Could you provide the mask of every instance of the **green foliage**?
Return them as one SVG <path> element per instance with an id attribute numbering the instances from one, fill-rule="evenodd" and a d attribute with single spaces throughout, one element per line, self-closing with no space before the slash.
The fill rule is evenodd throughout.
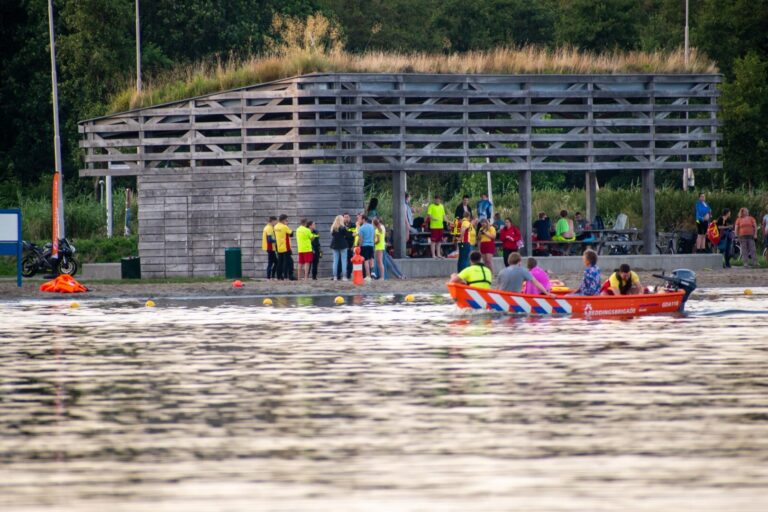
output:
<path id="1" fill-rule="evenodd" d="M 76 239 L 72 241 L 77 250 L 77 258 L 83 263 L 119 262 L 121 258 L 125 257 L 138 255 L 138 237 L 134 235 L 129 237 L 118 236 L 111 238 L 98 238 Z"/>
<path id="2" fill-rule="evenodd" d="M 571 0 L 562 2 L 556 26 L 557 42 L 561 44 L 570 44 L 582 48 L 593 50 L 616 47 L 630 49 L 638 48 L 638 29 L 637 20 L 642 19 L 642 5 L 635 0 Z"/>
<path id="3" fill-rule="evenodd" d="M 743 184 L 751 188 L 753 185 L 765 183 L 768 179 L 768 60 L 750 52 L 746 57 L 736 60 L 734 67 L 734 80 L 723 85 L 722 108 L 722 116 L 724 124 L 723 146 L 728 156 L 724 166 L 725 175 L 734 183 Z"/>
<path id="4" fill-rule="evenodd" d="M 337 20 L 346 38 L 346 49 L 354 54 L 369 50 L 411 52 L 456 52 L 533 44 L 552 50 L 564 44 L 601 52 L 617 50 L 671 51 L 683 45 L 683 1 L 675 0 L 264 0 L 257 2 L 249 0 L 155 0 L 142 2 L 142 60 L 145 88 L 153 89 L 146 102 L 153 103 L 272 79 L 287 72 L 296 73 L 327 70 L 329 63 L 315 56 L 296 56 L 286 63 L 269 62 L 257 69 L 234 69 L 232 64 L 264 51 L 268 41 L 282 34 L 273 34 L 272 19 L 277 14 L 304 18 L 317 11 Z M 691 3 L 690 25 L 692 46 L 713 57 L 725 74 L 723 143 L 726 173 L 698 173 L 697 181 L 721 186 L 764 185 L 767 181 L 764 149 L 758 139 L 767 126 L 756 121 L 757 112 L 764 112 L 764 94 L 760 97 L 762 67 L 768 54 L 768 0 L 701 0 Z M 133 0 L 55 0 L 65 184 L 76 183 L 75 170 L 80 167 L 76 121 L 108 112 L 110 105 L 131 106 L 135 76 Z M 46 0 L 8 0 L 0 3 L 0 98 L 0 181 L 14 179 L 26 186 L 51 173 L 53 165 L 47 14 Z M 554 173 L 538 186 L 562 186 Z M 641 63 L 630 71 L 646 71 L 648 66 Z M 516 72 L 513 67 L 496 72 Z"/>

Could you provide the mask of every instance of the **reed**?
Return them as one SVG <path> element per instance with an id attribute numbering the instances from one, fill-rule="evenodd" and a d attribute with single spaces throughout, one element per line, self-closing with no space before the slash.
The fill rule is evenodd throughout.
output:
<path id="1" fill-rule="evenodd" d="M 142 93 L 136 93 L 133 84 L 126 84 L 124 89 L 114 95 L 109 105 L 111 113 L 138 108 L 309 73 L 341 72 L 464 74 L 569 74 L 676 73 L 716 73 L 717 66 L 702 53 L 692 49 L 686 66 L 683 50 L 647 52 L 617 50 L 603 53 L 594 53 L 570 47 L 552 49 L 535 46 L 526 46 L 518 48 L 504 47 L 483 51 L 448 54 L 369 51 L 358 55 L 344 51 L 339 28 L 319 14 L 304 20 L 277 16 L 273 22 L 273 32 L 278 35 L 269 41 L 266 53 L 242 58 L 230 55 L 228 59 L 216 59 L 183 65 L 148 80 Z"/>

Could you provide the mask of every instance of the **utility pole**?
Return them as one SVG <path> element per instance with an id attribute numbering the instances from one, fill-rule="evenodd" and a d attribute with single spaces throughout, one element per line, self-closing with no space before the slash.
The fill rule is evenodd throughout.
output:
<path id="1" fill-rule="evenodd" d="M 140 0 L 136 0 L 135 7 L 136 38 L 136 57 L 137 79 L 137 92 L 140 93 L 142 92 L 142 81 L 141 58 L 141 42 L 140 19 Z"/>
<path id="2" fill-rule="evenodd" d="M 689 62 L 689 0 L 685 0 L 685 15 L 684 38 L 684 63 L 687 69 Z M 682 183 L 683 190 L 688 190 L 690 184 L 692 188 L 694 181 L 693 172 L 692 168 L 686 167 L 683 172 Z M 686 135 L 689 135 L 689 126 L 686 125 Z M 689 118 L 689 114 L 686 109 L 686 122 Z M 689 161 L 690 156 L 687 153 L 686 157 L 686 161 Z M 689 139 L 686 143 L 687 149 L 690 145 Z"/>
<path id="3" fill-rule="evenodd" d="M 52 242 L 57 246 L 59 238 L 65 238 L 63 183 L 61 146 L 59 115 L 58 86 L 57 79 L 56 54 L 53 9 L 53 0 L 48 0 L 49 33 L 51 62 L 52 98 L 54 138 L 54 147 L 55 167 L 54 171 L 58 176 L 58 233 L 52 233 Z"/>

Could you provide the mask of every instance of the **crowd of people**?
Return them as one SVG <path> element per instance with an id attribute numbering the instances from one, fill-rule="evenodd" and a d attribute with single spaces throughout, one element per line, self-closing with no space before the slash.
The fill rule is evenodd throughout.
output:
<path id="1" fill-rule="evenodd" d="M 717 218 L 713 218 L 712 209 L 706 201 L 705 193 L 700 193 L 695 206 L 695 212 L 697 231 L 695 249 L 697 253 L 709 252 L 714 249 L 723 254 L 723 268 L 731 268 L 731 261 L 735 245 L 738 244 L 744 267 L 755 267 L 759 266 L 756 247 L 759 235 L 761 235 L 763 246 L 768 248 L 768 212 L 764 215 L 760 225 L 745 206 L 739 209 L 735 219 L 732 219 L 732 211 L 725 207 Z M 710 248 L 706 247 L 709 242 Z"/>
<path id="2" fill-rule="evenodd" d="M 527 259 L 525 266 L 522 265 L 522 256 L 517 252 L 510 253 L 506 261 L 507 265 L 497 276 L 494 283 L 492 270 L 483 261 L 482 254 L 478 251 L 472 251 L 469 256 L 470 265 L 459 272 L 452 274 L 449 282 L 487 289 L 491 288 L 503 291 L 536 295 L 552 295 L 552 283 L 547 272 L 538 266 L 537 260 L 533 256 Z M 584 266 L 583 277 L 574 294 L 586 296 L 607 295 L 631 295 L 644 293 L 644 289 L 637 274 L 625 262 L 604 281 L 601 280 L 601 271 L 597 264 L 598 256 L 595 251 L 589 249 L 584 252 L 582 257 Z"/>
<path id="3" fill-rule="evenodd" d="M 295 233 L 288 225 L 288 216 L 283 214 L 278 217 L 270 216 L 262 232 L 262 248 L 267 254 L 266 278 L 270 280 L 316 280 L 319 260 L 322 256 L 320 237 L 315 222 L 309 219 L 301 219 Z M 332 280 L 348 281 L 351 277 L 352 271 L 351 260 L 354 254 L 354 248 L 359 247 L 359 252 L 363 260 L 364 279 L 368 281 L 381 278 L 385 269 L 386 228 L 375 210 L 376 204 L 375 200 L 370 203 L 366 213 L 358 213 L 354 223 L 348 213 L 336 216 L 330 230 L 330 247 L 333 253 Z M 295 237 L 298 255 L 298 277 L 294 273 L 293 249 L 291 242 L 291 237 Z M 403 277 L 392 263 L 388 266 L 396 277 Z"/>
<path id="4" fill-rule="evenodd" d="M 523 269 L 518 253 L 525 246 L 521 231 L 510 219 L 493 212 L 493 205 L 485 193 L 472 208 L 469 196 L 465 195 L 454 211 L 454 218 L 450 223 L 441 196 L 437 193 L 426 209 L 424 218 L 415 218 L 409 194 L 405 193 L 405 214 L 407 238 L 428 231 L 430 257 L 436 259 L 447 258 L 441 251 L 447 237 L 457 246 L 457 275 L 478 264 L 472 259 L 478 256 L 481 266 L 493 275 L 493 258 L 500 248 L 506 269 L 499 275 L 513 276 L 505 279 L 505 283 L 516 284 L 525 270 L 524 280 L 531 290 L 538 290 L 537 281 L 528 279 L 528 274 L 534 276 L 538 267 L 531 257 Z M 357 246 L 363 261 L 363 270 L 366 281 L 383 277 L 384 269 L 392 269 L 396 277 L 403 277 L 387 252 L 387 230 L 378 212 L 378 199 L 372 198 L 364 212 L 357 214 L 354 222 L 348 213 L 336 216 L 330 230 L 330 247 L 333 253 L 332 280 L 349 280 L 352 272 L 351 259 Z M 280 280 L 317 279 L 319 261 L 322 256 L 320 237 L 315 222 L 310 219 L 301 219 L 295 233 L 288 225 L 288 216 L 284 214 L 278 217 L 270 216 L 262 234 L 262 248 L 268 255 L 266 278 Z M 759 224 L 746 208 L 740 208 L 735 220 L 727 207 L 715 218 L 703 192 L 695 205 L 697 232 L 695 247 L 696 252 L 706 252 L 715 248 L 724 255 L 723 267 L 730 268 L 734 244 L 738 243 L 745 267 L 757 266 L 756 242 L 761 234 L 764 246 L 768 247 L 768 213 Z M 561 210 L 555 223 L 542 211 L 532 226 L 533 254 L 537 256 L 537 243 L 546 241 L 559 242 L 589 241 L 593 230 L 599 229 L 577 212 L 571 216 L 567 210 Z M 621 290 L 636 278 L 636 273 L 619 269 L 612 276 L 612 280 L 620 284 L 608 288 Z M 594 291 L 600 271 L 590 270 L 582 283 L 583 293 Z M 596 252 L 589 250 L 584 253 L 585 262 L 594 258 L 595 264 L 587 266 L 587 270 L 596 266 Z M 296 273 L 291 240 L 294 235 L 298 259 Z"/>

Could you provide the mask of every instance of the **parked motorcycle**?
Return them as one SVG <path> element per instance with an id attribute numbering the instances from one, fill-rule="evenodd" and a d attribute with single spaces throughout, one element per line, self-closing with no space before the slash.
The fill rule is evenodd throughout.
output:
<path id="1" fill-rule="evenodd" d="M 22 241 L 22 245 L 24 253 L 22 261 L 22 275 L 27 278 L 33 276 L 39 272 L 46 272 L 52 274 L 65 274 L 73 276 L 78 272 L 79 265 L 74 256 L 76 249 L 65 238 L 59 240 L 58 254 L 58 258 L 52 258 L 52 243 L 48 243 L 42 248 L 31 242 L 26 241 Z"/>

